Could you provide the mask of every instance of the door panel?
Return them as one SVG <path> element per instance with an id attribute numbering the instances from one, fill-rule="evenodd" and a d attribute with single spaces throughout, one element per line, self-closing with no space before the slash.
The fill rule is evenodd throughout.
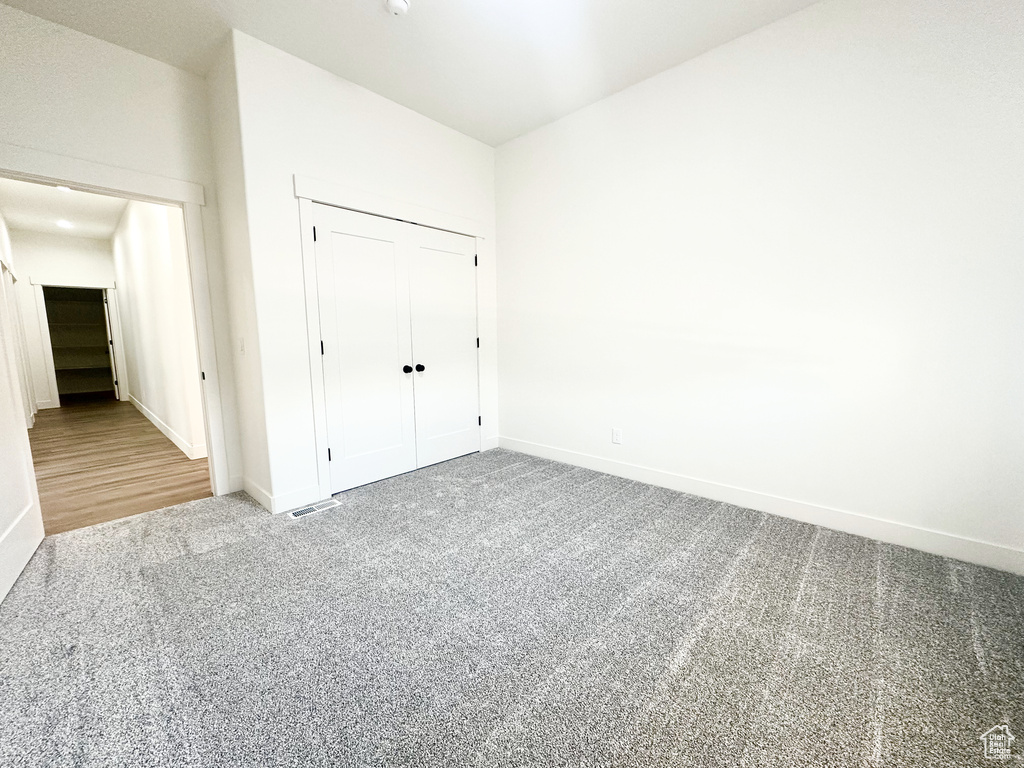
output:
<path id="1" fill-rule="evenodd" d="M 28 435 L 26 416 L 19 384 L 20 369 L 26 362 L 16 346 L 13 313 L 13 279 L 6 266 L 0 263 L 0 540 L 0 601 L 6 595 L 44 537 L 42 517 Z"/>
<path id="2" fill-rule="evenodd" d="M 105 321 L 108 344 L 108 354 L 115 399 L 121 400 L 119 385 L 118 372 L 115 359 L 114 346 L 113 337 L 114 337 L 109 304 L 108 290 L 104 290 L 103 294 L 104 298 L 104 309 Z"/>
<path id="3" fill-rule="evenodd" d="M 416 414 L 417 466 L 424 466 L 480 450 L 478 371 L 475 239 L 468 237 L 414 226 L 417 242 L 409 265 L 413 352 L 416 363 L 424 366 L 425 371 L 414 373 Z"/>
<path id="4" fill-rule="evenodd" d="M 317 205 L 315 217 L 318 234 L 316 246 L 318 291 L 324 354 L 324 379 L 327 411 L 332 493 L 416 468 L 416 455 L 412 376 L 402 372 L 402 367 L 412 362 L 405 246 L 392 222 Z"/>

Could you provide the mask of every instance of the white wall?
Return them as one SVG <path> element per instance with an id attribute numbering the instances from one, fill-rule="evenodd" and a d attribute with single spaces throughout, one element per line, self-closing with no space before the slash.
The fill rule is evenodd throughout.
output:
<path id="1" fill-rule="evenodd" d="M 10 234 L 20 276 L 35 284 L 103 288 L 114 288 L 114 265 L 110 241 L 49 233 L 11 229 Z"/>
<path id="2" fill-rule="evenodd" d="M 1024 357 L 1020 352 L 1024 317 L 1024 17 L 1018 0 L 966 3 L 925 0 L 827 0 L 499 148 L 497 158 L 502 444 L 921 548 L 1024 572 Z M 612 427 L 623 429 L 622 445 L 611 444 Z"/>
<path id="3" fill-rule="evenodd" d="M 180 208 L 132 201 L 126 207 L 112 240 L 126 367 L 119 375 L 127 386 L 131 402 L 180 449 L 191 459 L 205 458 L 207 454 L 193 311 L 183 217 Z"/>
<path id="4" fill-rule="evenodd" d="M 405 201 L 481 223 L 488 234 L 493 233 L 493 149 L 342 79 L 240 33 L 233 34 L 234 61 L 219 64 L 212 91 L 230 96 L 237 89 L 238 116 L 227 108 L 214 114 L 217 149 L 228 154 L 219 183 L 226 196 L 232 188 L 234 216 L 225 218 L 226 240 L 251 253 L 252 314 L 243 333 L 248 356 L 256 346 L 259 354 L 248 365 L 258 365 L 263 390 L 240 398 L 252 410 L 243 417 L 247 440 L 265 438 L 267 475 L 249 475 L 247 489 L 265 505 L 282 510 L 319 498 L 297 199 L 294 195 L 293 174 L 326 180 L 391 200 Z M 495 442 L 497 431 L 493 236 L 481 247 L 481 295 L 482 375 L 485 435 Z"/>
<path id="5" fill-rule="evenodd" d="M 245 473 L 240 483 L 249 493 L 266 503 L 264 487 L 269 487 L 270 473 L 259 344 L 256 328 L 256 315 L 241 141 L 238 93 L 233 44 L 228 38 L 208 75 L 211 130 L 215 147 L 216 177 L 221 196 L 221 227 L 225 268 L 232 278 L 227 285 L 227 306 L 230 312 L 233 331 L 230 348 L 232 353 L 237 387 L 239 430 Z"/>
<path id="6" fill-rule="evenodd" d="M 0 216 L 0 600 L 6 595 L 44 535 L 38 494 L 29 444 L 22 384 L 20 382 L 18 340 L 13 278 L 16 274 L 6 224 Z"/>
<path id="7" fill-rule="evenodd" d="M 227 290 L 221 255 L 212 148 L 209 129 L 206 83 L 200 78 L 157 61 L 0 4 L 0 157 L 26 148 L 74 159 L 201 184 L 207 193 L 202 219 L 210 278 L 229 467 L 233 487 L 240 487 L 243 470 L 235 412 L 230 330 L 226 299 Z"/>
<path id="8" fill-rule="evenodd" d="M 46 285 L 105 288 L 115 288 L 114 265 L 110 241 L 104 240 L 10 229 L 11 247 L 17 261 L 19 281 L 15 289 L 21 314 L 25 321 L 25 331 L 28 344 L 28 366 L 36 399 L 35 406 L 40 409 L 55 408 L 60 405 L 42 287 Z"/>

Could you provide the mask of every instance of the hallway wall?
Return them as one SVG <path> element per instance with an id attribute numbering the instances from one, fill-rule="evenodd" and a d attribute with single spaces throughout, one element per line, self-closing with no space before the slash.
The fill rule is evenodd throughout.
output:
<path id="1" fill-rule="evenodd" d="M 123 381 L 127 386 L 131 402 L 191 459 L 207 457 L 207 450 L 185 235 L 181 210 L 174 207 L 131 201 L 127 206 L 112 240 L 114 264 L 126 362 Z"/>

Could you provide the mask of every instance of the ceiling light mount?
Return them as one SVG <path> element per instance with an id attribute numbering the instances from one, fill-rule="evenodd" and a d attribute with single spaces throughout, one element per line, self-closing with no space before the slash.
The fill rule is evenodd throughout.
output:
<path id="1" fill-rule="evenodd" d="M 396 16 L 404 15 L 408 12 L 410 5 L 409 0 L 385 0 L 385 6 L 389 14 Z"/>

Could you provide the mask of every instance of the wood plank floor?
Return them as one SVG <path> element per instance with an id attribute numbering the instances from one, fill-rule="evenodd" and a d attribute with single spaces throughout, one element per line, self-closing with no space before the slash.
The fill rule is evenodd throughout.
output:
<path id="1" fill-rule="evenodd" d="M 111 400 L 70 405 L 39 411 L 35 426 L 29 431 L 46 535 L 58 533 L 165 507 L 183 502 L 211 496 L 207 459 L 190 460 L 130 403 Z"/>

